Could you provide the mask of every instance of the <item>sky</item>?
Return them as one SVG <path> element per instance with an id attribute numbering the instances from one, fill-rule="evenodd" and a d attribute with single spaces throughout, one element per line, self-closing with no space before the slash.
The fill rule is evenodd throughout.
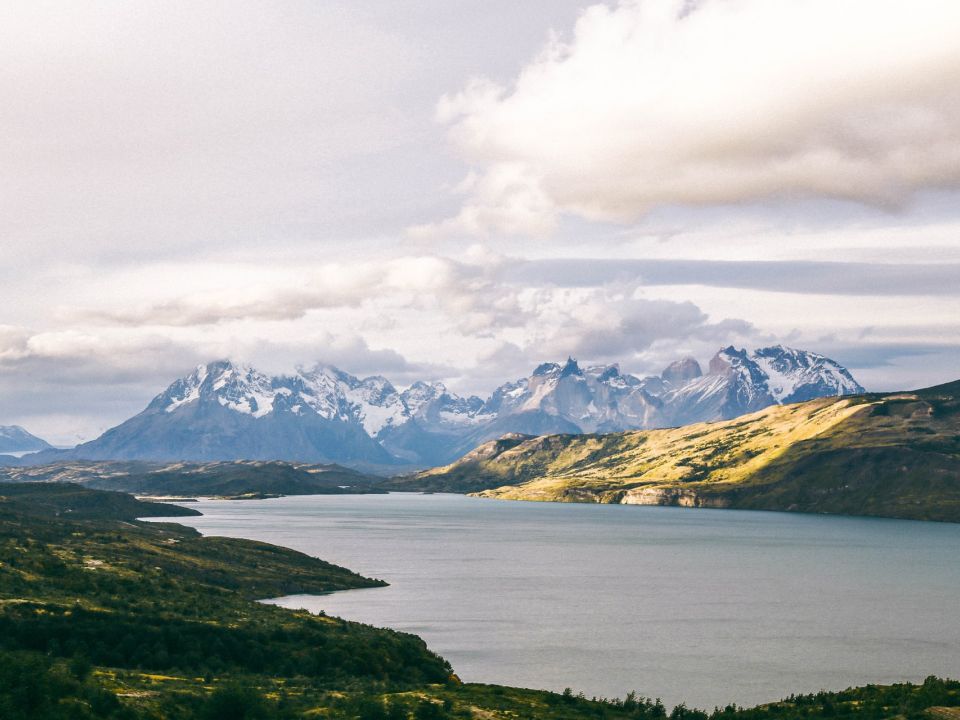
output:
<path id="1" fill-rule="evenodd" d="M 623 371 L 654 375 L 675 358 L 691 355 L 705 363 L 721 346 L 756 347 L 778 343 L 820 352 L 844 364 L 871 391 L 919 387 L 960 378 L 960 4 L 952 0 L 643 0 L 591 4 L 582 0 L 420 0 L 135 2 L 13 0 L 0 6 L 0 424 L 18 424 L 58 445 L 90 439 L 142 409 L 153 396 L 197 364 L 227 357 L 277 374 L 321 361 L 359 375 L 382 374 L 401 387 L 417 379 L 442 380 L 456 392 L 485 394 L 545 361 L 619 362 Z"/>

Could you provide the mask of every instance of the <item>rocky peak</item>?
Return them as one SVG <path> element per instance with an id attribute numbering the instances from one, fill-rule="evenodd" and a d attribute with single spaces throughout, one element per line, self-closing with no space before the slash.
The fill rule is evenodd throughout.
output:
<path id="1" fill-rule="evenodd" d="M 433 382 L 429 383 L 421 381 L 416 381 L 401 393 L 401 397 L 408 410 L 411 415 L 416 414 L 427 405 L 440 397 L 448 391 L 442 382 Z"/>
<path id="2" fill-rule="evenodd" d="M 602 383 L 610 381 L 621 377 L 619 366 L 616 363 L 608 366 L 602 366 L 594 368 L 590 368 L 590 373 L 596 376 L 597 381 Z"/>
<path id="3" fill-rule="evenodd" d="M 721 349 L 711 358 L 708 369 L 709 374 L 725 374 L 749 361 L 749 357 L 747 351 L 742 349 L 738 349 L 731 345 Z"/>
<path id="4" fill-rule="evenodd" d="M 662 380 L 675 387 L 681 387 L 691 381 L 703 375 L 702 369 L 697 360 L 691 357 L 684 357 L 686 358 L 672 362 L 663 370 L 660 376 Z"/>
<path id="5" fill-rule="evenodd" d="M 571 357 L 568 357 L 560 372 L 560 378 L 571 376 L 578 376 L 582 377 L 583 373 L 579 367 L 578 362 Z"/>
<path id="6" fill-rule="evenodd" d="M 533 377 L 540 377 L 550 375 L 560 371 L 561 368 L 557 363 L 547 362 L 539 365 L 535 368 L 532 374 Z"/>

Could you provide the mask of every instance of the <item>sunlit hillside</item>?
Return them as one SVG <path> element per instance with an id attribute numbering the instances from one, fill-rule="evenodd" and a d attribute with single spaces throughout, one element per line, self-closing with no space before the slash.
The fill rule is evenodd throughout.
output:
<path id="1" fill-rule="evenodd" d="M 956 400 L 957 383 L 924 391 L 820 400 L 771 408 L 730 421 L 698 424 L 670 429 L 597 435 L 509 436 L 482 446 L 455 463 L 394 482 L 397 487 L 468 492 L 503 499 L 749 508 L 852 513 L 960 521 L 960 403 Z"/>

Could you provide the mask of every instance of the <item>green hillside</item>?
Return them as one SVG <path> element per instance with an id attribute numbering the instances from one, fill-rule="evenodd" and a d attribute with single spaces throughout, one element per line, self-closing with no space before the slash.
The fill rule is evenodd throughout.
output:
<path id="1" fill-rule="evenodd" d="M 384 492 L 373 487 L 383 479 L 334 464 L 321 465 L 268 461 L 179 462 L 163 463 L 140 461 L 102 461 L 70 460 L 43 465 L 0 467 L 0 482 L 69 482 L 96 489 L 115 490 L 149 496 L 195 496 L 242 497 L 284 495 L 367 493 Z"/>
<path id="2" fill-rule="evenodd" d="M 960 522 L 960 382 L 919 391 L 826 399 L 770 408 L 729 421 L 697 424 L 678 428 L 597 435 L 509 436 L 483 445 L 451 465 L 392 480 L 388 486 L 393 489 L 464 492 L 503 499 L 722 507 L 852 514 Z"/>

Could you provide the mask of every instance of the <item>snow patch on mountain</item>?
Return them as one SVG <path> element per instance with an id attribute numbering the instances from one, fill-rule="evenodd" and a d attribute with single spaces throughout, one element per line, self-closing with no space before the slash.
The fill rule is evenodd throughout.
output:
<path id="1" fill-rule="evenodd" d="M 855 394 L 865 391 L 853 378 L 846 369 L 830 359 L 818 354 L 777 345 L 757 350 L 751 354 L 751 358 L 767 376 L 767 385 L 770 393 L 778 403 L 809 399 L 808 395 L 818 396 Z"/>
<path id="2" fill-rule="evenodd" d="M 213 379 L 212 389 L 221 405 L 237 412 L 259 418 L 272 412 L 276 395 L 292 394 L 289 388 L 274 388 L 271 378 L 246 365 L 228 365 Z"/>
<path id="3" fill-rule="evenodd" d="M 199 400 L 200 396 L 200 389 L 207 376 L 207 365 L 198 365 L 192 374 L 172 384 L 161 397 L 168 399 L 162 410 L 169 413 L 184 405 Z"/>
<path id="4" fill-rule="evenodd" d="M 356 415 L 368 434 L 375 437 L 386 428 L 398 426 L 409 418 L 409 413 L 399 393 L 385 378 L 377 376 L 365 379 L 352 387 L 348 386 L 344 391 L 344 397 L 355 409 Z"/>

